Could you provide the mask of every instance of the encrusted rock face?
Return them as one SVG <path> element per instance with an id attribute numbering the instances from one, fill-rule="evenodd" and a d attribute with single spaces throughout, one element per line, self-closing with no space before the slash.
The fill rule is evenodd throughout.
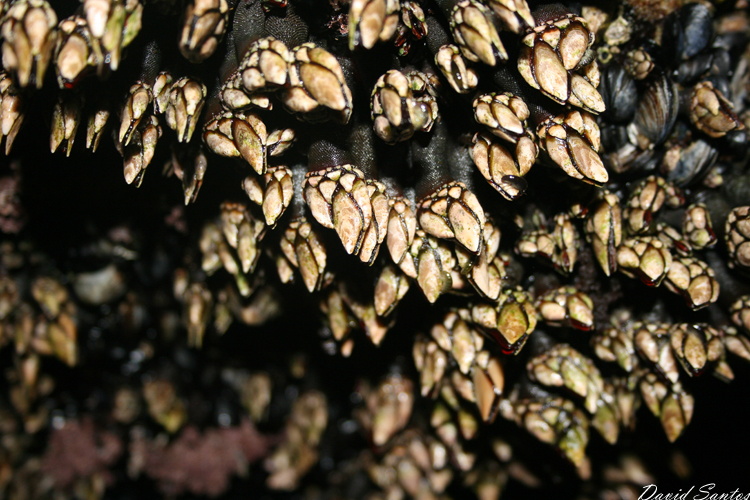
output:
<path id="1" fill-rule="evenodd" d="M 0 392 L 0 498 L 123 498 L 146 485 L 165 495 L 272 496 L 280 492 L 317 498 L 501 498 L 505 487 L 533 498 L 637 499 L 644 485 L 695 481 L 690 470 L 718 470 L 716 459 L 698 454 L 698 436 L 741 447 L 743 421 L 730 419 L 730 404 L 747 400 L 750 322 L 750 183 L 747 128 L 750 122 L 750 25 L 744 0 L 709 3 L 635 1 L 565 5 L 521 0 L 13 0 L 0 2 L 0 138 L 6 140 L 0 166 L 0 354 L 5 361 Z M 730 398 L 714 388 L 737 378 Z"/>

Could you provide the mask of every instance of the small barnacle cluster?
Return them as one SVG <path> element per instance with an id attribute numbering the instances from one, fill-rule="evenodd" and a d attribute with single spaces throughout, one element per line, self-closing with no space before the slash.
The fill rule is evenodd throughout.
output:
<path id="1" fill-rule="evenodd" d="M 0 496 L 11 498 L 102 498 L 146 482 L 168 496 L 285 491 L 316 498 L 445 498 L 472 494 L 490 500 L 517 486 L 546 498 L 561 482 L 579 488 L 575 498 L 636 498 L 640 487 L 654 482 L 640 442 L 674 442 L 688 433 L 710 385 L 708 373 L 727 383 L 736 378 L 733 356 L 750 361 L 750 176 L 748 168 L 750 112 L 750 24 L 744 0 L 711 3 L 682 1 L 547 4 L 529 0 L 0 0 L 0 133 L 6 144 L 0 167 L 0 354 L 8 361 L 0 404 Z M 685 457 L 674 451 L 672 472 L 684 481 L 690 473 Z M 664 433 L 642 432 L 650 412 Z"/>

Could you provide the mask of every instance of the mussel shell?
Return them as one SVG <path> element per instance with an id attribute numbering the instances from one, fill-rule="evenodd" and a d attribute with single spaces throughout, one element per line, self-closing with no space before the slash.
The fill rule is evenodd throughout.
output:
<path id="1" fill-rule="evenodd" d="M 731 61 L 729 53 L 723 49 L 714 49 L 713 51 L 701 54 L 687 61 L 681 63 L 672 73 L 672 77 L 676 83 L 680 83 L 693 82 L 705 74 L 721 76 L 728 76 L 731 66 Z"/>
<path id="2" fill-rule="evenodd" d="M 714 33 L 712 16 L 708 8 L 702 4 L 695 3 L 686 5 L 669 15 L 665 21 L 662 41 L 667 63 L 679 60 L 688 60 L 707 47 Z"/>
<path id="3" fill-rule="evenodd" d="M 662 73 L 651 80 L 641 97 L 635 115 L 633 125 L 637 133 L 648 139 L 651 144 L 658 145 L 664 142 L 671 132 L 677 118 L 679 107 L 679 99 L 677 86 L 667 75 Z"/>
<path id="4" fill-rule="evenodd" d="M 718 158 L 718 151 L 705 140 L 699 138 L 683 148 L 679 159 L 675 167 L 663 176 L 666 180 L 682 187 L 690 184 L 697 180 L 713 166 Z"/>
<path id="5" fill-rule="evenodd" d="M 622 66 L 615 64 L 611 64 L 602 71 L 601 83 L 598 89 L 603 99 L 606 106 L 606 116 L 607 120 L 618 123 L 622 123 L 630 121 L 633 117 L 637 108 L 638 96 L 636 85 L 633 79 Z"/>

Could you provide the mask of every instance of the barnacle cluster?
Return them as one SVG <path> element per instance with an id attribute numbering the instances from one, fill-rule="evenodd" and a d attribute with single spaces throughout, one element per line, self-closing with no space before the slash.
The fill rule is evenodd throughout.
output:
<path id="1" fill-rule="evenodd" d="M 670 443 L 689 433 L 702 405 L 720 385 L 746 376 L 750 352 L 750 187 L 748 132 L 750 124 L 750 21 L 745 0 L 552 3 L 517 0 L 1 0 L 0 130 L 6 155 L 0 161 L 0 341 L 5 376 L 0 395 L 0 498 L 123 498 L 148 488 L 170 496 L 283 491 L 310 498 L 501 498 L 504 490 L 549 499 L 551 493 L 584 499 L 633 499 L 647 483 L 690 479 L 689 459 Z"/>

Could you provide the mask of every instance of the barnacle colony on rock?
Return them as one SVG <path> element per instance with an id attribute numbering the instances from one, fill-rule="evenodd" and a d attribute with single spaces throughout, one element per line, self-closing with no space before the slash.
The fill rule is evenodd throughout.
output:
<path id="1" fill-rule="evenodd" d="M 616 4 L 544 4 L 519 0 L 66 0 L 1 1 L 2 70 L 0 77 L 0 129 L 7 153 L 0 166 L 0 330 L 5 379 L 0 397 L 0 493 L 11 498 L 127 496 L 132 488 L 155 487 L 164 494 L 222 495 L 228 491 L 284 490 L 317 498 L 459 498 L 471 491 L 482 499 L 499 498 L 505 489 L 548 498 L 561 487 L 573 498 L 638 498 L 641 486 L 668 478 L 690 481 L 690 463 L 676 445 L 717 426 L 703 410 L 719 404 L 720 382 L 749 376 L 738 357 L 750 362 L 750 177 L 747 167 L 750 77 L 750 26 L 744 3 L 625 2 Z M 745 397 L 732 383 L 731 399 Z"/>

